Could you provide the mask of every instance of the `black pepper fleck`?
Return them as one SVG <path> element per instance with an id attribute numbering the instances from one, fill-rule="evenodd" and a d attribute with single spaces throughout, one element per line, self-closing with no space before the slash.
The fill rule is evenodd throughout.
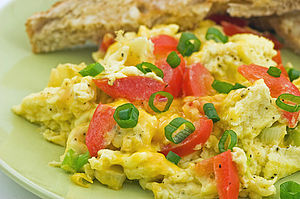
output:
<path id="1" fill-rule="evenodd" d="M 221 164 L 219 164 L 219 168 L 221 168 Z"/>

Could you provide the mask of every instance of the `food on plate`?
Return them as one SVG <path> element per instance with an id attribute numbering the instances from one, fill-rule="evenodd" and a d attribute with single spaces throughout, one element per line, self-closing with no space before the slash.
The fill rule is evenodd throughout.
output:
<path id="1" fill-rule="evenodd" d="M 209 19 L 199 22 L 199 27 L 189 32 L 180 32 L 178 24 L 158 25 L 149 30 L 146 26 L 140 26 L 137 32 L 118 31 L 115 38 L 111 35 L 106 35 L 98 51 L 93 54 L 95 64 L 62 64 L 52 69 L 48 86 L 43 91 L 31 94 L 24 98 L 21 104 L 13 107 L 14 112 L 32 122 L 40 125 L 45 139 L 65 147 L 65 151 L 58 162 L 51 163 L 71 174 L 71 181 L 86 188 L 96 180 L 112 189 L 121 189 L 126 179 L 138 181 L 142 188 L 151 190 L 156 198 L 216 198 L 231 199 L 240 197 L 259 198 L 276 194 L 275 183 L 280 179 L 300 170 L 300 133 L 298 123 L 299 118 L 300 86 L 299 71 L 290 67 L 285 69 L 281 61 L 280 52 L 270 38 L 252 31 L 248 32 L 227 32 L 226 26 L 219 25 Z M 297 182 L 289 182 L 281 186 L 282 196 L 300 194 Z M 243 26 L 242 30 L 252 30 Z"/>
<path id="2" fill-rule="evenodd" d="M 210 18 L 212 15 L 227 14 L 233 17 L 242 17 L 247 18 L 254 17 L 255 22 L 260 18 L 264 26 L 259 26 L 264 30 L 275 30 L 286 42 L 286 46 L 290 47 L 294 50 L 299 52 L 300 46 L 299 38 L 300 34 L 297 26 L 299 26 L 299 18 L 300 2 L 288 0 L 250 0 L 246 1 L 218 0 L 203 0 L 199 1 L 187 0 L 183 1 L 179 0 L 154 0 L 150 1 L 144 0 L 116 0 L 112 1 L 108 0 L 63 0 L 54 4 L 52 8 L 47 11 L 38 13 L 30 17 L 27 21 L 26 28 L 32 47 L 33 52 L 37 53 L 53 51 L 80 45 L 92 42 L 98 44 L 102 40 L 104 35 L 108 32 L 112 33 L 121 29 L 128 31 L 137 31 L 140 25 L 145 25 L 149 27 L 159 24 L 168 24 L 175 23 L 179 25 L 181 30 L 193 29 L 198 26 L 198 22 L 206 17 Z M 226 17 L 221 19 L 227 21 Z"/>

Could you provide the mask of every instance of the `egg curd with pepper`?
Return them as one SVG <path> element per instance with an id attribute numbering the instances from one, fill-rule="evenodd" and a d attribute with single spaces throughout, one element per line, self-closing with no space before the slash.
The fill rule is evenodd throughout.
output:
<path id="1" fill-rule="evenodd" d="M 174 24 L 157 26 L 150 29 L 142 25 L 137 33 L 120 31 L 116 32 L 116 36 L 106 35 L 98 52 L 93 54 L 94 64 L 86 65 L 62 64 L 52 69 L 48 86 L 40 92 L 31 94 L 24 98 L 21 104 L 13 107 L 13 111 L 33 123 L 39 124 L 46 140 L 65 147 L 65 153 L 61 155 L 59 162 L 54 162 L 50 164 L 59 167 L 71 175 L 71 181 L 86 188 L 96 180 L 112 189 L 121 189 L 126 179 L 138 181 L 143 189 L 151 190 L 157 199 L 236 198 L 240 197 L 259 198 L 276 194 L 275 182 L 282 178 L 300 170 L 300 127 L 297 127 L 299 112 L 300 81 L 294 68 L 286 71 L 281 62 L 280 51 L 274 48 L 274 42 L 260 35 L 248 33 L 240 34 L 228 34 L 224 28 L 207 19 L 199 23 L 198 29 L 188 32 L 179 32 L 179 26 Z"/>

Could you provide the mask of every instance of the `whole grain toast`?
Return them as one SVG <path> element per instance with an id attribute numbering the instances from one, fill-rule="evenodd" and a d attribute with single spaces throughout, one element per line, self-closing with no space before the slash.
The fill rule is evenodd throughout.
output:
<path id="1" fill-rule="evenodd" d="M 45 12 L 41 12 L 34 15 L 27 20 L 26 28 L 32 47 L 33 52 L 37 53 L 53 51 L 61 49 L 68 48 L 89 42 L 98 43 L 106 32 L 113 32 L 120 29 L 127 31 L 136 31 L 140 25 L 146 25 L 150 27 L 156 24 L 165 23 L 177 23 L 184 29 L 194 28 L 195 24 L 204 18 L 210 10 L 212 3 L 199 0 L 154 0 L 150 1 L 146 0 L 65 0 L 55 4 L 52 8 Z"/>
<path id="2" fill-rule="evenodd" d="M 288 27 L 292 27 L 299 26 L 300 0 L 150 0 L 64 0 L 55 4 L 47 11 L 38 13 L 29 18 L 26 24 L 26 28 L 32 47 L 33 52 L 37 53 L 44 52 L 48 52 L 85 44 L 89 42 L 96 44 L 100 42 L 105 33 L 110 32 L 112 33 L 117 30 L 122 29 L 126 31 L 136 31 L 140 25 L 145 25 L 151 27 L 157 24 L 177 23 L 184 30 L 193 28 L 204 18 L 208 15 L 216 13 L 228 13 L 232 16 L 243 17 L 264 17 L 260 21 L 276 30 L 276 32 L 286 40 L 288 45 L 300 53 L 300 33 L 297 29 L 290 31 Z"/>

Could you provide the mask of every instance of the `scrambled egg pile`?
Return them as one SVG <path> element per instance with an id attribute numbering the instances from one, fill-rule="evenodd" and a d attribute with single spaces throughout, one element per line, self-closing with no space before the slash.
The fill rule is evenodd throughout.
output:
<path id="1" fill-rule="evenodd" d="M 215 79 L 232 83 L 241 83 L 249 87 L 233 90 L 228 94 L 217 94 L 212 96 L 198 97 L 188 97 L 175 99 L 169 110 L 161 114 L 154 114 L 142 103 L 136 105 L 140 113 L 138 125 L 134 128 L 124 129 L 116 126 L 110 136 L 111 143 L 108 148 L 98 151 L 98 156 L 89 158 L 88 162 L 78 171 L 74 172 L 71 179 L 76 183 L 82 186 L 87 186 L 95 179 L 113 189 L 121 189 L 125 179 L 138 180 L 142 188 L 152 190 L 156 198 L 179 198 L 184 199 L 212 197 L 218 197 L 217 185 L 214 179 L 197 175 L 195 171 L 195 164 L 219 154 L 218 143 L 223 131 L 230 128 L 235 131 L 238 137 L 238 143 L 233 149 L 232 154 L 233 160 L 237 166 L 240 183 L 239 197 L 260 198 L 274 194 L 276 190 L 274 184 L 279 179 L 300 170 L 300 147 L 286 142 L 285 138 L 288 132 L 280 111 L 275 104 L 275 99 L 271 97 L 269 89 L 262 79 L 252 84 L 237 72 L 237 66 L 255 63 L 260 66 L 269 67 L 277 64 L 271 59 L 277 54 L 273 42 L 263 37 L 251 34 L 239 34 L 229 37 L 228 43 L 218 43 L 212 40 L 205 40 L 205 34 L 208 28 L 213 26 L 222 32 L 222 28 L 210 21 L 203 21 L 193 33 L 200 39 L 202 43 L 200 51 L 187 58 L 187 65 L 199 62 L 205 66 Z M 41 125 L 43 134 L 46 140 L 65 147 L 65 153 L 61 156 L 59 166 L 64 159 L 67 152 L 71 149 L 78 154 L 83 154 L 88 151 L 85 141 L 85 137 L 91 119 L 96 108 L 99 103 L 106 104 L 116 107 L 129 101 L 122 99 L 113 99 L 96 87 L 91 76 L 82 77 L 78 72 L 87 66 L 84 65 L 63 64 L 52 70 L 48 86 L 43 91 L 26 96 L 20 105 L 13 107 L 14 112 L 30 121 Z M 142 25 L 137 33 L 129 32 L 118 32 L 116 42 L 109 47 L 104 57 L 97 53 L 93 55 L 97 62 L 101 63 L 106 70 L 96 78 L 107 78 L 111 86 L 116 79 L 131 76 L 144 76 L 153 78 L 159 81 L 164 81 L 153 72 L 144 74 L 134 66 L 143 61 L 154 63 L 153 44 L 150 38 L 154 36 L 164 34 L 179 39 L 181 34 L 177 25 L 161 25 L 150 29 Z M 202 101 L 213 102 L 221 120 L 214 124 L 213 131 L 205 144 L 197 146 L 195 152 L 181 159 L 178 166 L 167 160 L 163 154 L 158 152 L 163 144 L 171 143 L 164 137 L 164 128 L 173 118 L 182 117 L 194 122 L 201 114 L 199 105 Z M 300 87 L 300 81 L 295 81 L 296 86 Z"/>

